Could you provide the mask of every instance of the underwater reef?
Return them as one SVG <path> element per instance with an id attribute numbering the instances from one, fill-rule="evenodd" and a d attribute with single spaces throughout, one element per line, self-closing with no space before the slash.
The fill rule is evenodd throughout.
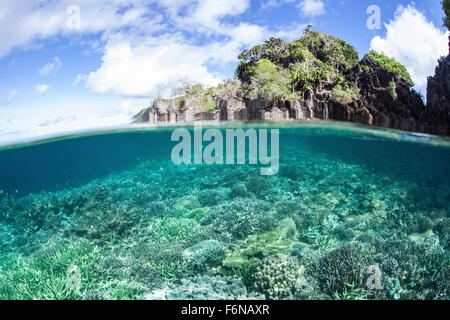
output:
<path id="1" fill-rule="evenodd" d="M 283 140 L 280 173 L 275 176 L 261 176 L 257 167 L 248 165 L 230 166 L 177 166 L 166 160 L 141 160 L 134 166 L 82 185 L 21 195 L 1 192 L 0 201 L 0 299 L 353 299 L 413 299 L 449 299 L 450 281 L 450 180 L 446 169 L 427 168 L 430 163 L 409 157 L 414 166 L 408 167 L 385 160 L 383 168 L 376 168 L 367 161 L 353 161 L 317 150 L 319 143 L 301 144 L 294 133 L 289 140 Z"/>

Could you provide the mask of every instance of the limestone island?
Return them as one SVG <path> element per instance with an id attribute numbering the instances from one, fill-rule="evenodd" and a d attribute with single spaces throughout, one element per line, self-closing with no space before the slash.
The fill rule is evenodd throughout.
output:
<path id="1" fill-rule="evenodd" d="M 143 110 L 135 116 L 135 123 L 166 123 L 204 121 L 297 120 L 326 120 L 347 121 L 387 128 L 446 136 L 450 136 L 450 55 L 440 59 L 435 76 L 428 79 L 427 98 L 427 106 L 423 96 L 413 89 L 414 84 L 405 66 L 381 53 L 370 51 L 360 61 L 358 51 L 345 41 L 332 36 L 312 30 L 309 26 L 301 38 L 293 41 L 285 41 L 272 37 L 263 44 L 244 51 L 240 55 L 235 77 L 215 87 L 206 87 L 201 84 L 194 84 L 185 79 L 181 87 L 174 90 L 174 98 L 168 99 L 157 98 L 153 101 L 152 106 Z"/>

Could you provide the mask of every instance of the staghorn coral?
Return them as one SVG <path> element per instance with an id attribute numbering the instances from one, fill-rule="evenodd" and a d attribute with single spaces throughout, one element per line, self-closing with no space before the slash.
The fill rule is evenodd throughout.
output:
<path id="1" fill-rule="evenodd" d="M 218 266 L 222 261 L 225 255 L 225 246 L 217 240 L 208 240 L 200 242 L 195 245 L 188 248 L 184 250 L 183 255 L 183 259 L 186 265 L 191 269 L 196 272 L 200 271 L 204 271 L 211 267 Z"/>
<path id="2" fill-rule="evenodd" d="M 195 233 L 199 227 L 199 225 L 197 221 L 193 219 L 183 218 L 176 218 L 168 217 L 157 221 L 150 226 L 150 237 L 153 241 L 158 242 L 166 242 L 171 243 L 182 240 L 186 238 L 193 233 Z"/>
<path id="3" fill-rule="evenodd" d="M 346 288 L 350 285 L 352 285 L 356 288 L 362 287 L 365 279 L 365 270 L 367 262 L 365 258 L 361 254 L 361 247 L 355 244 L 348 244 L 337 249 L 330 251 L 322 257 L 307 266 L 307 273 L 317 279 L 322 289 L 330 295 L 337 293 L 343 293 Z"/>
<path id="4" fill-rule="evenodd" d="M 230 232 L 234 237 L 243 238 L 251 234 L 257 234 L 269 230 L 274 227 L 276 222 L 275 220 L 274 213 L 270 204 L 264 201 L 258 200 L 246 200 L 238 198 L 232 201 L 229 201 L 217 207 L 207 216 L 201 220 L 201 225 L 212 225 L 216 232 L 219 233 Z"/>
<path id="5" fill-rule="evenodd" d="M 201 205 L 206 206 L 213 206 L 218 204 L 225 200 L 227 198 L 227 194 L 225 190 L 221 189 L 213 189 L 209 190 L 204 190 L 200 192 L 199 193 L 197 197 Z"/>

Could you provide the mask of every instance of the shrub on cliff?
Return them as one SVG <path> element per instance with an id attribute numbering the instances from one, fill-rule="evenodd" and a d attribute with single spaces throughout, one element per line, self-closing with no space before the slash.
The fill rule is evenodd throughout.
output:
<path id="1" fill-rule="evenodd" d="M 303 92 L 313 90 L 321 81 L 328 80 L 333 70 L 330 66 L 326 64 L 318 65 L 307 61 L 303 63 L 297 63 L 290 66 L 290 71 L 292 79 L 292 93 L 294 93 L 296 89 L 300 89 Z"/>
<path id="2" fill-rule="evenodd" d="M 253 75 L 251 79 L 250 90 L 250 95 L 254 98 L 258 98 L 265 101 L 282 100 L 287 100 L 290 95 L 290 91 L 291 79 L 287 71 L 277 66 L 268 59 L 262 59 L 256 63 L 252 70 Z"/>
<path id="3" fill-rule="evenodd" d="M 399 63 L 394 59 L 388 57 L 382 53 L 381 54 L 377 52 L 372 50 L 364 57 L 370 59 L 377 65 L 399 76 L 409 84 L 409 85 L 414 86 L 414 84 L 409 73 L 406 68 L 406 67 Z"/>
<path id="4" fill-rule="evenodd" d="M 205 98 L 202 102 L 202 106 L 203 110 L 208 111 L 206 112 L 211 112 L 215 111 L 216 107 L 216 104 L 214 100 L 208 97 L 209 98 Z"/>
<path id="5" fill-rule="evenodd" d="M 359 99 L 360 98 L 360 94 L 357 88 L 355 88 L 349 87 L 344 89 L 341 85 L 337 85 L 333 88 L 332 95 L 332 100 L 333 100 L 340 103 L 351 103 L 351 102 Z"/>
<path id="6" fill-rule="evenodd" d="M 321 61 L 330 65 L 336 68 L 340 65 L 350 68 L 357 64 L 359 60 L 358 52 L 354 47 L 348 44 L 343 40 L 337 38 L 330 35 L 308 29 L 303 37 L 299 40 L 317 58 Z"/>

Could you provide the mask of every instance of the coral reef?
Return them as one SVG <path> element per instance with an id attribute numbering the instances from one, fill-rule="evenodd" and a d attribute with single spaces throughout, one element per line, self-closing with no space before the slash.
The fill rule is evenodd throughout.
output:
<path id="1" fill-rule="evenodd" d="M 146 295 L 144 299 L 153 300 L 242 300 L 249 299 L 254 300 L 260 298 L 255 294 L 248 294 L 246 288 L 240 280 L 221 276 L 215 272 L 209 272 L 208 274 L 182 279 L 179 284 L 171 283 L 167 283 L 160 287 L 156 288 Z"/>
<path id="2" fill-rule="evenodd" d="M 55 189 L 30 193 L 0 192 L 0 299 L 418 299 L 449 299 L 450 179 L 448 168 L 449 151 L 443 146 L 435 147 L 424 142 L 411 142 L 372 135 L 366 131 L 328 130 L 321 128 L 280 129 L 280 174 L 272 177 L 261 177 L 256 166 L 174 166 L 163 152 L 103 177 L 73 186 L 58 185 Z M 374 290 L 367 288 L 367 266 L 378 272 L 381 288 Z M 81 274 L 80 286 L 76 282 L 77 269 Z"/>
<path id="3" fill-rule="evenodd" d="M 323 257 L 308 265 L 307 272 L 318 279 L 320 285 L 328 294 L 332 295 L 336 293 L 341 293 L 346 289 L 348 285 L 352 285 L 357 288 L 363 288 L 367 263 L 366 259 L 362 256 L 360 247 L 350 244 L 329 252 Z"/>
<path id="4" fill-rule="evenodd" d="M 183 255 L 183 259 L 188 267 L 197 272 L 200 271 L 204 271 L 211 267 L 218 266 L 222 261 L 224 257 L 225 253 L 225 246 L 216 240 L 210 240 L 206 241 L 203 241 L 184 250 Z"/>
<path id="5" fill-rule="evenodd" d="M 306 280 L 304 276 L 304 266 L 300 266 L 294 257 L 293 257 L 280 254 L 268 257 L 264 259 L 258 264 L 254 278 L 254 286 L 258 292 L 264 293 L 267 299 L 275 299 L 292 298 L 301 287 L 306 285 Z"/>

